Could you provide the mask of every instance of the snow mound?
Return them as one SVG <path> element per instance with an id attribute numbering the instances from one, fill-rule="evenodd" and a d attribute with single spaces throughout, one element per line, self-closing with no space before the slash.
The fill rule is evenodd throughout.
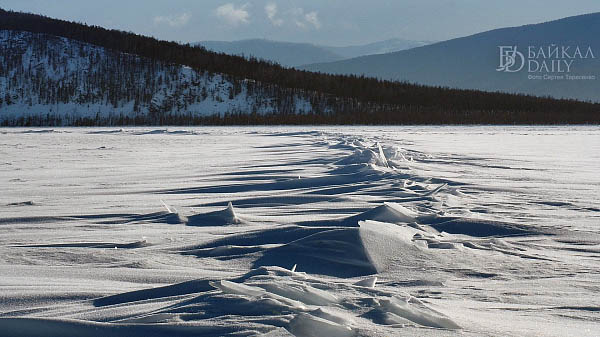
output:
<path id="1" fill-rule="evenodd" d="M 411 210 L 396 203 L 384 203 L 384 204 L 375 208 L 355 216 L 345 219 L 347 223 L 357 222 L 363 220 L 370 220 L 397 224 L 406 223 L 412 223 L 417 221 L 418 214 Z"/>
<path id="2" fill-rule="evenodd" d="M 397 203 L 387 202 L 381 205 L 358 214 L 349 217 L 338 219 L 322 221 L 313 221 L 303 222 L 300 224 L 307 226 L 325 226 L 348 227 L 358 227 L 358 222 L 368 220 L 398 224 L 414 224 L 421 220 L 422 216 L 415 212 Z"/>
<path id="3" fill-rule="evenodd" d="M 414 235 L 420 231 L 411 227 L 372 221 L 359 222 L 359 228 L 341 228 L 321 231 L 291 242 L 282 246 L 264 251 L 262 256 L 254 262 L 254 267 L 273 265 L 284 267 L 297 264 L 302 271 L 310 273 L 340 277 L 351 277 L 375 274 L 386 270 L 392 260 L 400 256 L 414 256 L 421 253 L 420 248 L 412 241 Z"/>
<path id="4" fill-rule="evenodd" d="M 389 313 L 401 318 L 415 323 L 422 326 L 455 330 L 462 328 L 459 325 L 443 314 L 428 307 L 415 298 L 401 299 L 395 297 L 388 299 L 384 299 L 380 301 L 380 310 L 386 313 Z M 393 316 L 387 316 L 391 318 L 392 323 L 402 323 L 402 320 L 398 322 L 394 322 Z"/>
<path id="5" fill-rule="evenodd" d="M 334 164 L 339 165 L 355 165 L 359 164 L 364 165 L 373 165 L 383 167 L 389 167 L 385 156 L 370 149 L 355 149 L 354 153 L 342 159 L 335 162 Z"/>
<path id="6" fill-rule="evenodd" d="M 245 223 L 245 221 L 238 217 L 235 211 L 231 202 L 229 202 L 227 208 L 223 210 L 213 212 L 204 214 L 200 214 L 187 217 L 187 225 L 192 226 L 219 226 L 241 224 Z"/>
<path id="7" fill-rule="evenodd" d="M 275 265 L 283 267 L 298 264 L 300 270 L 308 273 L 344 277 L 349 277 L 374 274 L 378 272 L 376 267 L 372 264 L 360 238 L 359 228 L 345 228 L 322 231 L 305 237 L 276 248 L 265 251 L 261 257 L 255 261 L 254 267 Z"/>
<path id="8" fill-rule="evenodd" d="M 333 337 L 350 337 L 356 335 L 350 327 L 344 326 L 334 322 L 305 313 L 298 314 L 290 323 L 289 328 L 290 332 L 299 337 L 320 337 L 324 336 Z"/>

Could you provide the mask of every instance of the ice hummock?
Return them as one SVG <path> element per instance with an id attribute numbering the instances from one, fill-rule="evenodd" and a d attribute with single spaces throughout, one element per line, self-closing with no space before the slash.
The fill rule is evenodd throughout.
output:
<path id="1" fill-rule="evenodd" d="M 397 324 L 400 318 L 416 326 L 431 327 L 447 329 L 460 329 L 459 325 L 442 313 L 411 296 L 407 295 L 402 299 L 384 292 L 375 294 L 370 290 L 375 278 L 367 278 L 361 287 L 351 288 L 341 280 L 325 280 L 316 275 L 308 274 L 304 277 L 299 277 L 292 272 L 276 267 L 261 267 L 233 280 L 196 280 L 170 286 L 148 289 L 115 295 L 94 301 L 94 305 L 99 308 L 127 304 L 134 306 L 154 301 L 152 314 L 147 314 L 143 311 L 127 318 L 127 322 L 142 322 L 146 324 L 160 324 L 165 318 L 172 319 L 180 315 L 192 315 L 202 317 L 208 317 L 215 314 L 224 315 L 239 315 L 268 318 L 275 314 L 283 315 L 280 324 L 295 336 L 307 337 L 312 336 L 356 336 L 356 330 L 361 328 L 361 319 L 376 319 L 378 313 L 386 317 L 386 324 Z M 347 306 L 351 303 L 361 303 L 361 312 L 369 312 L 360 318 L 352 309 L 355 304 Z"/>

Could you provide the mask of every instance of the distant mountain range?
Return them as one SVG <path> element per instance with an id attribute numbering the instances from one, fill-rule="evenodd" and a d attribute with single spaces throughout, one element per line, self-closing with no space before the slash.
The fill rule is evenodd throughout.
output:
<path id="1" fill-rule="evenodd" d="M 432 43 L 427 41 L 415 41 L 399 39 L 393 39 L 362 45 L 340 47 L 324 46 L 307 43 L 296 43 L 275 41 L 263 39 L 249 39 L 230 42 L 224 41 L 202 41 L 197 43 L 197 45 L 203 46 L 209 50 L 232 55 L 242 55 L 248 57 L 252 56 L 257 58 L 276 62 L 284 66 L 293 67 L 316 63 L 330 62 L 367 55 L 389 53 L 426 45 Z"/>
<path id="2" fill-rule="evenodd" d="M 600 17 L 600 13 L 594 13 L 538 24 L 494 30 L 470 36 L 387 54 L 366 56 L 346 60 L 308 65 L 300 69 L 336 74 L 353 74 L 437 86 L 528 94 L 585 100 L 600 101 Z M 514 56 L 514 64 L 510 63 L 510 56 Z"/>
<path id="3" fill-rule="evenodd" d="M 203 48 L 163 41 L 133 33 L 107 29 L 30 14 L 0 9 L 0 126 L 111 125 L 286 124 L 434 124 L 597 123 L 600 119 L 600 104 L 596 104 L 547 98 L 425 86 L 353 76 L 330 75 L 283 67 L 269 62 L 212 52 Z M 515 51 L 504 54 L 508 70 L 515 68 Z M 417 52 L 428 46 L 410 49 Z M 492 73 L 498 67 L 492 64 Z"/>

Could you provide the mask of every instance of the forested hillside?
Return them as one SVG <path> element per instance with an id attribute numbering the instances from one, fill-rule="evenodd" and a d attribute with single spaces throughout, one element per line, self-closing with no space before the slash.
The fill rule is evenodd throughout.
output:
<path id="1" fill-rule="evenodd" d="M 203 48 L 162 41 L 130 33 L 94 27 L 28 14 L 0 10 L 0 116 L 4 116 L 3 125 L 95 125 L 138 124 L 233 124 L 278 123 L 402 124 L 481 123 L 600 123 L 600 105 L 566 100 L 421 86 L 354 76 L 327 75 L 285 68 L 273 63 L 210 52 Z"/>
<path id="2" fill-rule="evenodd" d="M 245 114 L 252 116 L 276 114 L 289 115 L 305 114 L 312 112 L 323 114 L 330 112 L 326 97 L 315 92 L 309 93 L 300 90 L 282 89 L 250 80 L 240 80 L 231 76 L 194 70 L 186 66 L 176 65 L 109 50 L 84 43 L 48 35 L 13 31 L 0 31 L 0 121 L 5 125 L 100 125 L 123 124 L 194 124 L 212 116 L 219 118 Z"/>

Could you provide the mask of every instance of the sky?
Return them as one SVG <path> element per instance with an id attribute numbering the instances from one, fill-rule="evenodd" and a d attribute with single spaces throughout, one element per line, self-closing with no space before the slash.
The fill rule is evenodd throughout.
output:
<path id="1" fill-rule="evenodd" d="M 256 38 L 295 42 L 307 42 L 324 45 L 341 46 L 362 44 L 394 38 L 413 40 L 440 41 L 473 34 L 493 29 L 548 21 L 570 16 L 596 12 L 600 12 L 600 0 L 508 0 L 498 1 L 476 0 L 248 0 L 45 0 L 0 0 L 0 8 L 42 14 L 47 16 L 133 32 L 162 39 L 183 42 L 194 42 L 206 40 L 223 40 L 227 41 Z"/>

